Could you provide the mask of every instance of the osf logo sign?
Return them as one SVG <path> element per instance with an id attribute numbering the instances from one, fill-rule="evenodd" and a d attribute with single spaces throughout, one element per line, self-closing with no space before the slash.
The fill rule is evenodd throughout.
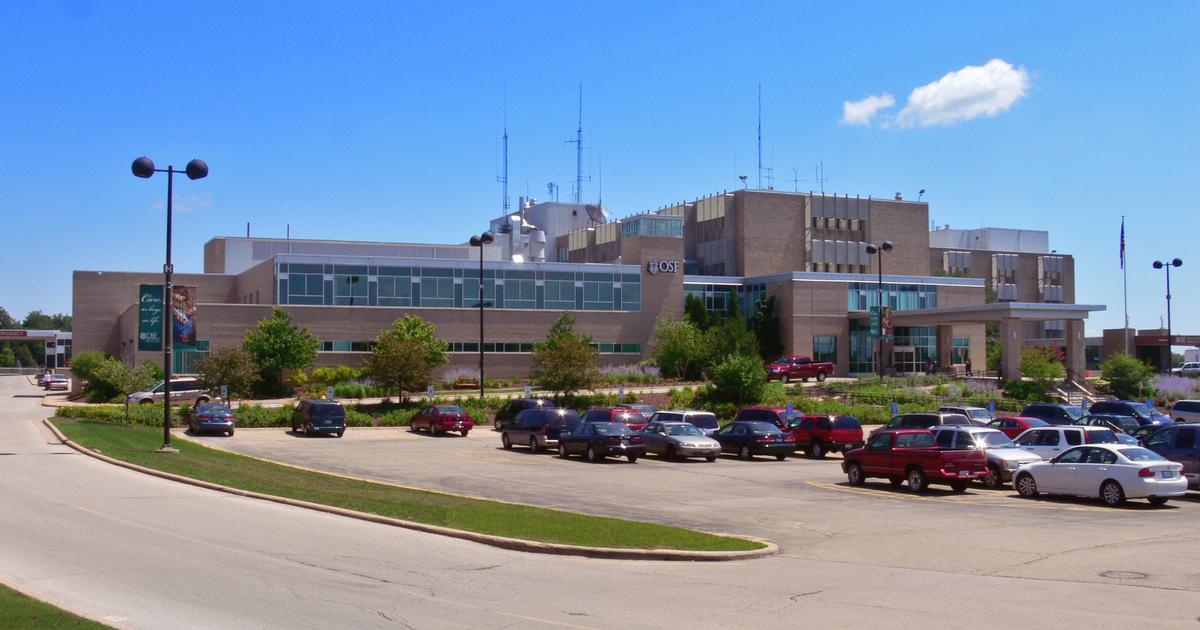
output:
<path id="1" fill-rule="evenodd" d="M 647 269 L 651 274 L 666 273 L 678 273 L 680 264 L 679 261 L 657 260 L 650 260 L 647 264 Z"/>

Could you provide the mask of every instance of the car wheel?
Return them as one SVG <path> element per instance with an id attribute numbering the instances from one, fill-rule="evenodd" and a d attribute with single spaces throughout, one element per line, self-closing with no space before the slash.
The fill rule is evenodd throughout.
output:
<path id="1" fill-rule="evenodd" d="M 709 462 L 714 462 L 718 459 L 716 455 L 709 455 L 711 456 L 706 456 L 706 461 Z"/>
<path id="2" fill-rule="evenodd" d="M 743 460 L 748 460 L 752 459 L 752 451 L 748 445 L 742 445 L 739 451 L 739 458 Z"/>
<path id="3" fill-rule="evenodd" d="M 344 430 L 341 430 L 336 433 L 337 438 L 339 438 L 343 437 L 344 433 Z"/>
<path id="4" fill-rule="evenodd" d="M 508 433 L 502 433 L 502 447 L 507 450 L 512 450 L 512 444 L 509 437 Z"/>
<path id="5" fill-rule="evenodd" d="M 816 378 L 818 382 L 824 382 L 826 379 L 826 374 L 822 372 L 819 372 Z"/>
<path id="6" fill-rule="evenodd" d="M 967 487 L 967 481 L 956 481 L 950 483 L 951 489 L 956 493 L 961 493 L 966 491 Z"/>
<path id="7" fill-rule="evenodd" d="M 627 457 L 628 461 L 631 463 L 636 463 L 637 459 L 638 459 L 638 455 L 630 453 Z"/>
<path id="8" fill-rule="evenodd" d="M 1036 482 L 1032 475 L 1028 473 L 1024 473 L 1019 475 L 1015 483 L 1016 488 L 1019 495 L 1026 498 L 1032 498 L 1037 497 L 1039 493 Z"/>
<path id="9" fill-rule="evenodd" d="M 1001 472 L 994 464 L 989 464 L 987 474 L 982 478 L 982 482 L 987 488 L 994 489 L 1000 489 L 1003 484 L 1003 477 Z"/>
<path id="10" fill-rule="evenodd" d="M 415 422 L 410 422 L 409 428 L 410 432 L 414 433 L 418 433 L 418 428 Z"/>
<path id="11" fill-rule="evenodd" d="M 462 437 L 464 437 L 464 438 L 468 436 L 469 430 L 463 430 L 461 433 Z"/>
<path id="12" fill-rule="evenodd" d="M 598 462 L 600 458 L 592 445 L 587 446 L 586 456 L 589 461 L 594 462 Z"/>
<path id="13" fill-rule="evenodd" d="M 678 454 L 675 445 L 668 445 L 665 453 L 665 457 L 670 460 L 678 460 Z"/>
<path id="14" fill-rule="evenodd" d="M 535 436 L 531 436 L 529 440 L 529 448 L 531 453 L 536 453 L 539 451 L 539 447 L 538 442 Z"/>
<path id="15" fill-rule="evenodd" d="M 813 442 L 808 449 L 808 453 L 811 458 L 818 459 L 823 459 L 826 455 L 826 450 L 822 443 L 818 442 Z"/>
<path id="16" fill-rule="evenodd" d="M 782 461 L 786 460 L 787 456 L 786 454 L 776 454 L 775 456 L 777 460 L 778 461 Z"/>
<path id="17" fill-rule="evenodd" d="M 850 464 L 847 469 L 847 473 L 848 483 L 852 486 L 860 486 L 865 484 L 865 476 L 860 465 L 855 462 Z"/>
<path id="18" fill-rule="evenodd" d="M 234 435 L 235 431 L 236 430 L 232 428 L 228 430 L 227 434 L 230 438 L 231 437 Z"/>
<path id="19" fill-rule="evenodd" d="M 558 446 L 558 456 L 564 459 L 568 458 L 569 455 L 565 444 L 560 443 Z"/>
<path id="20" fill-rule="evenodd" d="M 1153 505 L 1159 506 L 1164 505 L 1168 502 L 1168 497 L 1149 497 L 1148 501 Z"/>
<path id="21" fill-rule="evenodd" d="M 904 482 L 904 478 L 900 477 L 890 477 L 889 482 L 892 488 L 899 488 Z"/>
<path id="22" fill-rule="evenodd" d="M 789 383 L 789 376 L 785 374 L 780 377 L 780 382 L 785 385 Z"/>
<path id="23" fill-rule="evenodd" d="M 1122 487 L 1118 482 L 1110 480 L 1101 485 L 1100 492 L 1100 496 L 1104 503 L 1110 506 L 1118 506 L 1125 502 L 1125 495 Z"/>
<path id="24" fill-rule="evenodd" d="M 920 468 L 913 468 L 908 473 L 907 478 L 910 491 L 916 493 L 922 493 L 926 491 L 927 487 L 927 481 L 923 472 Z"/>

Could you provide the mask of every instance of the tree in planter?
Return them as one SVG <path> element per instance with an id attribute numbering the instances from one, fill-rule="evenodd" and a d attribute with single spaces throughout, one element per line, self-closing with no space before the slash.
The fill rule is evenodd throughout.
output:
<path id="1" fill-rule="evenodd" d="M 707 352 L 704 342 L 704 335 L 690 319 L 686 318 L 678 320 L 662 317 L 656 323 L 654 334 L 654 344 L 653 351 L 656 363 L 664 374 L 674 375 L 678 379 L 686 379 L 697 375 L 703 368 L 702 364 Z"/>
<path id="2" fill-rule="evenodd" d="M 757 338 L 761 358 L 765 361 L 773 360 L 781 355 L 784 348 L 781 335 L 780 321 L 776 311 L 776 296 L 765 296 L 758 301 L 750 326 Z"/>
<path id="3" fill-rule="evenodd" d="M 595 361 L 597 352 L 591 345 L 591 339 L 573 331 L 574 317 L 564 312 L 550 330 L 547 339 L 534 345 L 530 380 L 541 388 L 567 395 L 593 387 L 598 377 Z"/>
<path id="4" fill-rule="evenodd" d="M 198 361 L 197 366 L 200 384 L 209 389 L 218 389 L 223 385 L 227 387 L 229 397 L 245 397 L 250 395 L 254 385 L 261 379 L 254 355 L 243 348 L 233 347 L 223 347 L 212 351 L 208 356 Z"/>
<path id="5" fill-rule="evenodd" d="M 1111 356 L 1101 364 L 1101 371 L 1103 380 L 1107 381 L 1110 392 L 1116 397 L 1127 400 L 1143 396 L 1151 390 L 1150 382 L 1153 375 L 1152 367 L 1125 353 L 1118 353 Z"/>
<path id="6" fill-rule="evenodd" d="M 286 390 L 283 380 L 285 370 L 305 370 L 316 360 L 318 342 L 307 328 L 296 325 L 289 311 L 275 306 L 270 317 L 260 320 L 257 325 L 245 334 L 244 348 L 253 356 L 261 377 L 260 388 L 266 394 L 283 394 Z"/>
<path id="7" fill-rule="evenodd" d="M 423 390 L 431 381 L 430 374 L 433 366 L 429 364 L 429 349 L 418 340 L 393 334 L 394 331 L 387 331 L 378 337 L 371 354 L 366 361 L 366 371 L 376 383 L 392 391 L 397 391 L 402 400 L 406 392 Z"/>
<path id="8" fill-rule="evenodd" d="M 733 402 L 739 405 L 756 403 L 762 400 L 763 392 L 767 382 L 766 374 L 758 357 L 751 355 L 728 355 L 712 369 L 712 377 L 714 392 L 720 399 Z"/>

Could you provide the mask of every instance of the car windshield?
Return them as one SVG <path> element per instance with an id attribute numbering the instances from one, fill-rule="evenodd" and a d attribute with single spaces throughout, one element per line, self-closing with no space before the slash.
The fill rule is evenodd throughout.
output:
<path id="1" fill-rule="evenodd" d="M 774 424 L 764 422 L 753 421 L 751 422 L 745 422 L 751 434 L 763 435 L 782 434 Z"/>
<path id="2" fill-rule="evenodd" d="M 1146 417 L 1158 416 L 1163 414 L 1153 406 L 1147 405 L 1144 403 L 1131 403 L 1131 407 L 1138 413 Z"/>
<path id="3" fill-rule="evenodd" d="M 574 425 L 579 423 L 579 416 L 575 411 L 567 409 L 556 409 L 547 412 L 547 423 L 551 425 L 558 425 L 567 424 Z"/>
<path id="4" fill-rule="evenodd" d="M 686 416 L 687 421 L 691 424 L 703 429 L 715 429 L 719 427 L 718 421 L 715 415 L 710 413 L 701 413 L 699 414 L 690 414 Z"/>
<path id="5" fill-rule="evenodd" d="M 690 424 L 679 424 L 677 425 L 669 425 L 666 427 L 668 435 L 675 436 L 702 436 L 703 434 L 698 428 Z"/>
<path id="6" fill-rule="evenodd" d="M 1074 406 L 1066 406 L 1062 408 L 1068 416 L 1073 421 L 1077 420 L 1085 415 L 1082 409 Z"/>
<path id="7" fill-rule="evenodd" d="M 201 404 L 196 407 L 196 413 L 230 413 L 230 409 L 222 404 L 209 403 L 205 404 Z"/>
<path id="8" fill-rule="evenodd" d="M 999 448 L 1014 448 L 1017 446 L 1006 435 L 998 431 L 987 431 L 972 434 L 974 441 L 979 447 L 984 449 Z"/>
<path id="9" fill-rule="evenodd" d="M 622 424 L 618 423 L 592 423 L 593 430 L 596 435 L 605 436 L 627 436 L 631 434 L 627 428 Z"/>
<path id="10" fill-rule="evenodd" d="M 1132 447 L 1120 449 L 1118 451 L 1128 459 L 1135 462 L 1152 461 L 1167 461 L 1164 457 L 1150 450 L 1139 447 Z"/>
<path id="11" fill-rule="evenodd" d="M 645 418 L 639 411 L 631 409 L 617 409 L 613 419 L 628 424 L 645 424 L 646 422 Z"/>
<path id="12" fill-rule="evenodd" d="M 310 409 L 311 415 L 315 417 L 344 417 L 344 411 L 339 404 L 313 404 Z"/>
<path id="13" fill-rule="evenodd" d="M 456 413 L 460 414 L 465 413 L 461 407 L 452 405 L 443 405 L 437 407 L 438 412 L 445 414 Z"/>
<path id="14" fill-rule="evenodd" d="M 942 419 L 942 425 L 968 425 L 972 424 L 966 416 L 954 413 L 952 414 L 946 414 Z"/>
<path id="15" fill-rule="evenodd" d="M 834 421 L 833 426 L 834 429 L 861 429 L 861 425 L 857 419 L 851 416 L 837 416 Z"/>

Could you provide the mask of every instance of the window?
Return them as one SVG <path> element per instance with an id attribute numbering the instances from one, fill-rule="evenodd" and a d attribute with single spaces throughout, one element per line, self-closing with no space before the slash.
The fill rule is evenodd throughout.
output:
<path id="1" fill-rule="evenodd" d="M 1157 431 L 1146 440 L 1145 445 L 1151 448 L 1171 448 L 1176 443 L 1178 430 L 1173 428 Z"/>
<path id="2" fill-rule="evenodd" d="M 905 433 L 897 436 L 896 445 L 899 448 L 922 448 L 934 446 L 934 439 L 931 433 Z"/>
<path id="3" fill-rule="evenodd" d="M 1088 453 L 1095 449 L 1087 448 L 1078 448 L 1076 449 L 1068 450 L 1055 460 L 1059 463 L 1080 463 Z"/>
<path id="4" fill-rule="evenodd" d="M 943 448 L 952 448 L 955 431 L 948 431 L 941 431 L 937 433 L 936 442 L 937 446 Z"/>
<path id="5" fill-rule="evenodd" d="M 819 362 L 826 362 L 837 363 L 837 335 L 813 335 L 813 360 Z"/>
<path id="6" fill-rule="evenodd" d="M 1196 429 L 1192 428 L 1182 428 L 1178 430 L 1178 435 L 1174 443 L 1175 448 L 1186 449 L 1194 448 L 1196 440 Z"/>
<path id="7" fill-rule="evenodd" d="M 869 446 L 869 450 L 886 450 L 890 447 L 891 434 L 881 434 L 872 439 Z"/>
<path id="8" fill-rule="evenodd" d="M 1082 431 L 1076 430 L 1068 430 L 1064 432 L 1067 444 L 1073 446 L 1079 445 L 1083 443 L 1082 436 Z"/>

